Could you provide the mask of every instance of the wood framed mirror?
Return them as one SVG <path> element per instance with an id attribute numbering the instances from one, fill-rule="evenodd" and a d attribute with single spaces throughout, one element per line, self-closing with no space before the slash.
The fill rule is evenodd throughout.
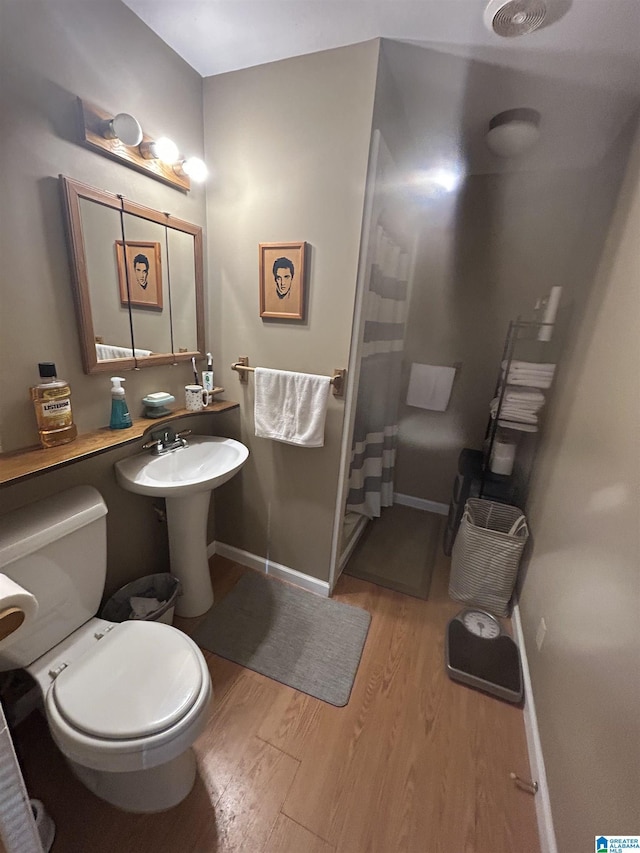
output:
<path id="1" fill-rule="evenodd" d="M 154 366 L 188 360 L 205 352 L 204 327 L 203 254 L 202 228 L 174 217 L 60 175 L 67 230 L 73 286 L 84 371 L 89 374 Z"/>

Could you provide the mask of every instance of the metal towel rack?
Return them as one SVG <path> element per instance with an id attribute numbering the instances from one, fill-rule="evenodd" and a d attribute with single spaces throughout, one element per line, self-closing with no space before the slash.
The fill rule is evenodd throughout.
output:
<path id="1" fill-rule="evenodd" d="M 333 388 L 333 393 L 335 397 L 343 397 L 345 389 L 347 369 L 335 369 L 330 379 L 330 383 Z M 231 365 L 231 369 L 239 373 L 240 382 L 244 384 L 248 384 L 248 373 L 255 372 L 255 367 L 249 366 L 249 361 L 248 357 L 239 357 L 238 361 Z"/>

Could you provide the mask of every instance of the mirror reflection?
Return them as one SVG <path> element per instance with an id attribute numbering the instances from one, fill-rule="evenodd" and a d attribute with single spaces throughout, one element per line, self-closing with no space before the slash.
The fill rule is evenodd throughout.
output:
<path id="1" fill-rule="evenodd" d="M 116 362 L 119 370 L 184 360 L 204 352 L 202 256 L 202 231 L 200 227 L 61 176 L 67 218 L 70 252 L 85 373 L 110 371 Z"/>

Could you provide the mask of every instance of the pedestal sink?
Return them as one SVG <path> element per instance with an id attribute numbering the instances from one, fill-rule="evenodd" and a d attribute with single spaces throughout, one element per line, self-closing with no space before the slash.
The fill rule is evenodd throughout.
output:
<path id="1" fill-rule="evenodd" d="M 166 502 L 171 571 L 181 582 L 183 590 L 176 607 L 176 614 L 187 617 L 197 616 L 207 611 L 214 602 L 206 550 L 206 533 L 211 491 L 234 476 L 248 458 L 249 451 L 243 444 L 232 439 L 212 436 L 190 436 L 187 445 L 155 456 L 147 452 L 123 459 L 115 464 L 117 481 L 125 490 L 149 496 L 164 497 Z"/>

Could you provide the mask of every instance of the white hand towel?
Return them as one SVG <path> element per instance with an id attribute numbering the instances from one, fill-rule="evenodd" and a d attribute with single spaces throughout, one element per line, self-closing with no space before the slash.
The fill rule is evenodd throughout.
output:
<path id="1" fill-rule="evenodd" d="M 452 367 L 437 366 L 412 363 L 406 401 L 407 405 L 442 412 L 446 410 L 450 397 L 456 369 Z"/>
<path id="2" fill-rule="evenodd" d="M 305 447 L 322 447 L 324 443 L 324 431 L 330 384 L 330 377 L 285 371 L 255 368 L 255 399 L 254 412 L 256 436 Z"/>

